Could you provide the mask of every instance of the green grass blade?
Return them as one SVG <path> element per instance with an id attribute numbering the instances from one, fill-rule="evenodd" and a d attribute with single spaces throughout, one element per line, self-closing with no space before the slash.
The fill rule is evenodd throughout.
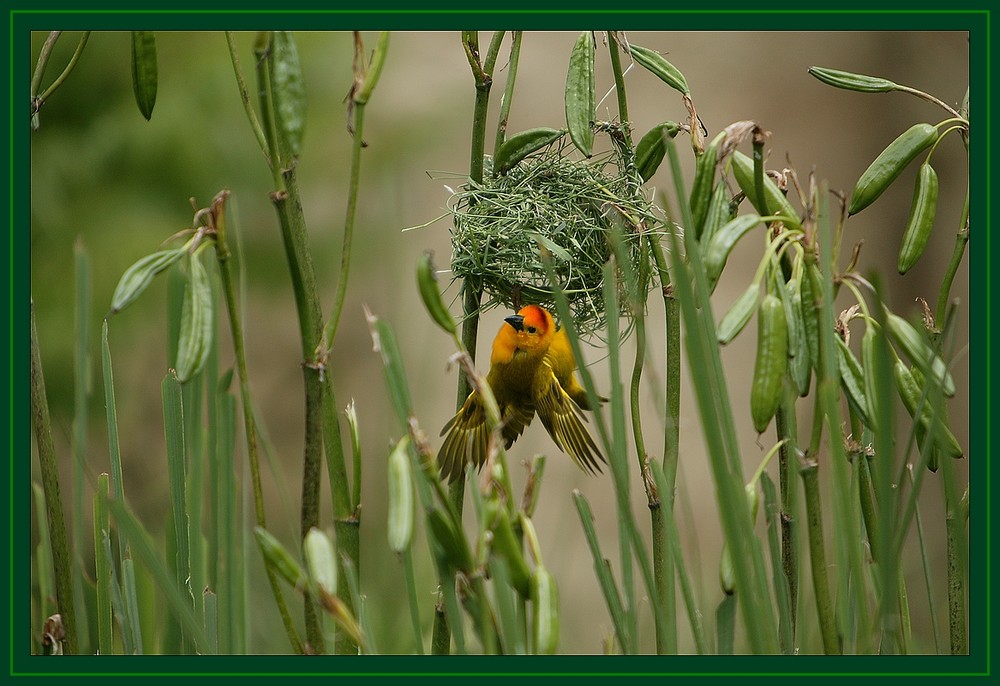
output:
<path id="1" fill-rule="evenodd" d="M 124 620 L 126 631 L 133 639 L 133 654 L 144 654 L 142 625 L 140 620 L 134 563 L 130 557 L 125 557 L 122 564 L 122 591 L 125 611 Z"/>
<path id="2" fill-rule="evenodd" d="M 735 620 L 737 600 L 735 595 L 726 595 L 717 607 L 716 616 L 717 654 L 722 655 L 732 655 L 734 647 Z"/>
<path id="3" fill-rule="evenodd" d="M 144 567 L 148 570 L 160 591 L 160 595 L 173 615 L 180 624 L 197 652 L 204 654 L 209 652 L 208 640 L 202 625 L 195 616 L 188 589 L 183 584 L 178 584 L 174 577 L 175 571 L 173 565 L 168 566 L 158 557 L 152 539 L 132 512 L 122 503 L 109 499 L 103 499 L 130 548 Z"/>
<path id="4" fill-rule="evenodd" d="M 179 586 L 185 588 L 192 607 L 195 607 L 190 585 L 191 577 L 191 562 L 189 516 L 186 475 L 186 451 L 184 425 L 184 414 L 181 385 L 173 371 L 169 371 L 161 384 L 168 469 L 168 487 L 170 494 L 171 514 L 176 552 L 174 563 L 175 580 Z"/>
<path id="5" fill-rule="evenodd" d="M 110 655 L 113 651 L 111 593 L 111 561 L 110 552 L 103 544 L 104 539 L 110 529 L 110 524 L 107 506 L 107 498 L 109 479 L 107 474 L 101 474 L 98 479 L 98 486 L 94 498 L 94 528 L 95 574 L 97 593 L 98 652 L 102 655 Z"/>
<path id="6" fill-rule="evenodd" d="M 609 563 L 602 555 L 596 533 L 592 511 L 587 500 L 579 490 L 573 490 L 573 497 L 594 562 L 595 572 L 611 617 L 621 649 L 627 654 L 636 652 L 632 642 L 628 624 L 620 593 L 614 581 Z"/>
<path id="7" fill-rule="evenodd" d="M 775 595 L 777 603 L 779 626 L 779 636 L 782 654 L 794 654 L 794 643 L 790 593 L 787 579 L 783 571 L 780 542 L 780 508 L 774 484 L 767 474 L 762 473 L 760 480 L 764 496 L 764 509 L 767 528 L 770 557 Z"/>

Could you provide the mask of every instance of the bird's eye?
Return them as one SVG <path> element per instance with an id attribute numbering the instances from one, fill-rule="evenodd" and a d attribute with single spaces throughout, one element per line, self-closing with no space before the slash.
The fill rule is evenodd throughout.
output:
<path id="1" fill-rule="evenodd" d="M 537 330 L 536 329 L 535 327 L 531 326 L 530 326 L 526 329 L 529 334 L 535 334 Z"/>

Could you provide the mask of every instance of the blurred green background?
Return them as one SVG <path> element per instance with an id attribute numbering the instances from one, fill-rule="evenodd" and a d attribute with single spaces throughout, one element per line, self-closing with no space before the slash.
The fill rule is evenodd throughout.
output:
<path id="1" fill-rule="evenodd" d="M 272 205 L 270 174 L 246 120 L 222 33 L 158 32 L 159 90 L 152 120 L 144 121 L 132 97 L 128 32 L 93 33 L 75 72 L 44 106 L 31 141 L 31 285 L 62 478 L 64 503 L 69 506 L 72 458 L 69 446 L 73 407 L 73 245 L 80 240 L 92 259 L 91 334 L 93 377 L 85 502 L 89 504 L 97 474 L 109 468 L 98 357 L 100 324 L 122 271 L 192 221 L 191 197 L 202 208 L 223 187 L 231 190 L 245 273 L 246 334 L 252 390 L 279 459 L 278 473 L 264 472 L 269 527 L 291 546 L 298 528 L 303 420 L 298 329 L 283 248 Z M 415 289 L 414 264 L 420 252 L 431 247 L 443 269 L 450 254 L 448 218 L 404 233 L 443 214 L 451 191 L 467 174 L 474 87 L 458 32 L 394 32 L 383 77 L 368 107 L 350 287 L 331 363 L 339 403 L 357 403 L 364 456 L 361 575 L 381 651 L 408 650 L 401 568 L 385 545 L 385 458 L 398 433 L 361 307 L 391 322 L 399 338 L 419 421 L 432 438 L 454 411 L 456 371 L 445 368 L 452 344 L 426 317 Z M 941 109 L 899 93 L 868 95 L 831 89 L 805 73 L 812 64 L 877 75 L 926 91 L 957 107 L 969 82 L 968 33 L 928 32 L 629 32 L 628 41 L 663 52 L 685 75 L 710 136 L 736 120 L 754 119 L 769 131 L 769 168 L 793 167 L 846 191 L 885 145 L 914 122 L 944 120 Z M 309 113 L 298 173 L 324 315 L 329 316 L 338 274 L 350 158 L 344 99 L 352 79 L 351 33 L 295 33 L 305 77 Z M 599 652 L 612 630 L 569 493 L 579 487 L 592 503 L 605 551 L 618 547 L 611 478 L 588 478 L 559 453 L 536 421 L 509 454 L 513 466 L 541 451 L 549 456 L 536 523 L 547 565 L 560 583 L 563 652 Z M 136 303 L 110 321 L 126 496 L 149 530 L 162 537 L 168 505 L 159 386 L 168 364 L 165 320 L 166 280 L 161 278 Z M 942 186 L 937 223 L 924 259 L 904 278 L 895 273 L 896 256 L 913 186 L 914 165 L 876 204 L 847 223 L 844 252 L 862 239 L 861 271 L 879 270 L 894 310 L 909 313 L 917 296 L 933 302 L 953 243 L 966 181 L 965 157 L 957 138 L 945 140 L 933 157 Z M 681 533 L 698 597 L 707 612 L 722 598 L 717 578 L 721 533 L 701 433 L 685 368 L 678 491 Z M 508 133 L 536 126 L 564 127 L 563 91 L 567 60 L 577 33 L 525 33 Z M 758 440 L 749 420 L 748 393 L 756 327 L 750 327 L 723 352 L 748 476 L 769 447 L 770 437 Z M 679 96 L 636 67 L 626 75 L 635 138 L 659 122 L 686 119 Z M 288 651 L 257 555 L 251 553 L 252 650 L 259 653 Z M 650 451 L 658 457 L 662 421 L 653 396 L 663 380 L 661 307 L 657 296 L 652 301 L 644 418 Z M 921 505 L 938 583 L 939 622 L 945 619 L 943 498 L 937 477 L 930 476 Z M 733 256 L 714 296 L 717 318 L 743 290 L 756 265 L 757 247 L 747 240 Z M 968 448 L 968 347 L 962 348 L 954 366 L 959 393 L 949 406 L 955 435 Z M 968 344 L 970 297 L 967 258 L 951 291 L 959 302 L 959 345 Z M 418 585 L 425 593 L 424 623 L 429 627 L 436 583 L 426 549 L 418 547 Z M 55 77 L 76 47 L 77 33 L 60 38 L 43 84 Z M 614 87 L 605 48 L 598 51 L 596 80 L 599 98 Z M 248 82 L 253 81 L 252 33 L 236 35 Z M 924 596 L 918 556 L 903 561 L 912 594 Z M 487 313 L 480 328 L 481 355 L 505 314 Z M 490 132 L 506 72 L 506 45 L 497 64 Z M 912 618 L 918 645 L 932 650 L 927 616 Z M 636 521 L 649 530 L 641 483 L 633 479 Z M 682 651 L 693 651 L 685 618 L 679 621 Z M 599 388 L 609 388 L 604 361 L 593 366 Z M 614 93 L 599 104 L 598 117 L 612 118 Z M 233 362 L 228 336 L 223 332 L 221 365 Z M 694 168 L 680 139 L 688 185 Z M 661 170 L 649 185 L 667 188 L 669 177 Z M 32 36 L 32 67 L 45 36 Z M 588 349 L 588 362 L 603 360 L 602 350 Z"/>

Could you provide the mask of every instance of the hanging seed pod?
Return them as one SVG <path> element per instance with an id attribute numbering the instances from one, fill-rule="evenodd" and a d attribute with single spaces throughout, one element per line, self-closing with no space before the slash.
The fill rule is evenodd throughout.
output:
<path id="1" fill-rule="evenodd" d="M 819 349 L 819 312 L 810 274 L 811 267 L 807 267 L 799 283 L 799 298 L 811 367 L 817 370 L 820 364 Z"/>
<path id="2" fill-rule="evenodd" d="M 925 395 L 923 386 L 918 379 L 917 374 L 897 358 L 894 368 L 894 373 L 898 392 L 909 414 L 918 421 L 918 444 L 923 445 L 924 437 L 932 433 L 935 447 L 948 457 L 961 458 L 964 452 L 957 440 Z M 921 412 L 917 418 L 918 406 Z"/>
<path id="3" fill-rule="evenodd" d="M 813 66 L 808 69 L 808 73 L 822 82 L 835 87 L 859 92 L 872 93 L 893 91 L 898 88 L 897 84 L 884 78 L 868 76 L 834 69 Z"/>
<path id="4" fill-rule="evenodd" d="M 861 176 L 855 186 L 848 211 L 850 215 L 860 212 L 877 199 L 915 157 L 934 143 L 938 134 L 937 129 L 930 124 L 922 123 L 913 126 L 894 140 L 882 151 Z"/>
<path id="5" fill-rule="evenodd" d="M 641 138 L 635 149 L 635 165 L 637 171 L 644 182 L 651 178 L 661 163 L 666 153 L 666 139 L 675 137 L 679 130 L 679 126 L 676 122 L 668 121 L 654 127 Z"/>
<path id="6" fill-rule="evenodd" d="M 458 329 L 440 294 L 437 284 L 436 274 L 434 270 L 431 251 L 425 251 L 418 260 L 417 273 L 418 288 L 425 307 L 437 324 L 446 332 L 454 335 Z"/>
<path id="7" fill-rule="evenodd" d="M 119 312 L 136 299 L 148 286 L 156 275 L 167 268 L 186 254 L 188 249 L 180 248 L 161 251 L 145 256 L 134 263 L 124 272 L 117 285 L 112 298 L 111 309 L 111 314 Z"/>
<path id="8" fill-rule="evenodd" d="M 141 113 L 146 120 L 150 120 L 156 99 L 158 82 L 157 55 L 154 32 L 148 31 L 131 31 L 132 42 L 131 59 L 133 88 L 135 99 Z"/>
<path id="9" fill-rule="evenodd" d="M 943 359 L 935 353 L 920 334 L 911 324 L 901 317 L 891 313 L 887 313 L 886 323 L 889 333 L 894 341 L 904 350 L 911 361 L 917 368 L 929 373 L 940 386 L 944 394 L 949 397 L 954 396 L 956 389 L 953 379 Z"/>
<path id="10" fill-rule="evenodd" d="M 779 299 L 773 295 L 767 294 L 758 309 L 758 332 L 757 351 L 750 396 L 751 414 L 756 432 L 763 433 L 780 404 L 783 380 L 787 367 L 787 349 L 788 337 L 784 309 Z"/>
<path id="11" fill-rule="evenodd" d="M 730 199 L 725 183 L 719 181 L 712 192 L 702 231 L 698 237 L 702 250 L 704 251 L 714 235 L 727 222 L 733 218 L 730 208 Z"/>
<path id="12" fill-rule="evenodd" d="M 762 221 L 760 216 L 751 214 L 749 215 L 741 215 L 728 222 L 713 235 L 704 254 L 704 266 L 710 284 L 713 288 L 725 266 L 729 255 L 738 240 Z"/>
<path id="13" fill-rule="evenodd" d="M 699 239 L 703 232 L 704 223 L 710 207 L 718 160 L 719 136 L 716 136 L 697 159 L 694 179 L 692 185 L 689 203 L 692 214 L 694 236 Z"/>
<path id="14" fill-rule="evenodd" d="M 543 565 L 537 564 L 531 579 L 531 596 L 533 609 L 532 628 L 535 654 L 555 654 L 558 647 L 559 635 L 559 618 L 558 589 L 555 579 Z"/>
<path id="15" fill-rule="evenodd" d="M 584 31 L 574 45 L 570 58 L 565 91 L 565 109 L 567 125 L 571 139 L 576 147 L 587 157 L 591 157 L 594 137 L 593 127 L 595 104 L 594 58 L 595 45 L 592 32 Z"/>
<path id="16" fill-rule="evenodd" d="M 178 379 L 182 383 L 187 382 L 201 370 L 208 357 L 213 337 L 213 304 L 211 288 L 206 271 L 198 255 L 191 255 L 190 268 L 183 298 L 176 362 L 175 367 Z"/>
<path id="17" fill-rule="evenodd" d="M 799 396 L 803 397 L 808 394 L 811 380 L 811 360 L 805 322 L 802 311 L 801 296 L 801 291 L 798 279 L 794 278 L 785 283 L 785 294 L 786 316 L 789 332 L 789 372 Z"/>
<path id="18" fill-rule="evenodd" d="M 521 132 L 509 138 L 499 147 L 494 157 L 494 168 L 497 175 L 504 174 L 529 155 L 555 142 L 565 134 L 567 130 L 542 127 L 538 127 Z"/>
<path id="19" fill-rule="evenodd" d="M 658 53 L 650 49 L 633 45 L 628 48 L 635 61 L 669 86 L 685 95 L 690 95 L 690 90 L 685 78 L 681 72 Z"/>
<path id="20" fill-rule="evenodd" d="M 725 345 L 732 341 L 742 330 L 749 321 L 756 309 L 760 288 L 757 283 L 753 283 L 747 289 L 733 304 L 721 320 L 717 328 L 717 338 L 720 344 Z"/>
<path id="21" fill-rule="evenodd" d="M 387 472 L 388 478 L 387 519 L 389 548 L 399 555 L 409 547 L 412 538 L 414 514 L 411 467 L 408 452 L 409 437 L 404 436 L 396 445 L 389 455 Z"/>
<path id="22" fill-rule="evenodd" d="M 874 428 L 865 390 L 865 376 L 861 364 L 847 345 L 840 337 L 836 336 L 838 352 L 838 364 L 841 380 L 841 384 L 844 389 L 850 406 L 866 426 Z"/>
<path id="23" fill-rule="evenodd" d="M 898 270 L 900 274 L 905 274 L 919 259 L 923 253 L 932 230 L 937 207 L 938 189 L 938 175 L 926 161 L 919 169 L 910 211 L 903 237 L 898 259 Z"/>
<path id="24" fill-rule="evenodd" d="M 312 527 L 307 534 L 303 542 L 303 551 L 310 577 L 325 594 L 332 596 L 336 594 L 337 588 L 337 571 L 336 556 L 332 540 L 318 528 Z"/>

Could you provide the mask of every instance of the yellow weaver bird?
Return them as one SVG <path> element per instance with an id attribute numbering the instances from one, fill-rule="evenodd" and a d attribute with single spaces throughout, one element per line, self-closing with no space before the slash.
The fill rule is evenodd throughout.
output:
<path id="1" fill-rule="evenodd" d="M 593 474 L 601 471 L 598 461 L 606 462 L 584 424 L 586 420 L 582 410 L 592 410 L 585 391 L 575 377 L 576 362 L 565 329 L 557 329 L 553 316 L 541 306 L 528 305 L 514 315 L 506 317 L 493 343 L 487 380 L 499 407 L 505 449 L 509 448 L 537 414 L 556 445 L 570 456 L 580 468 Z M 441 436 L 447 435 L 437 455 L 441 473 L 453 481 L 462 477 L 466 463 L 472 463 L 479 469 L 487 459 L 489 433 L 484 405 L 478 391 L 473 390 L 459 411 L 442 429 Z"/>

